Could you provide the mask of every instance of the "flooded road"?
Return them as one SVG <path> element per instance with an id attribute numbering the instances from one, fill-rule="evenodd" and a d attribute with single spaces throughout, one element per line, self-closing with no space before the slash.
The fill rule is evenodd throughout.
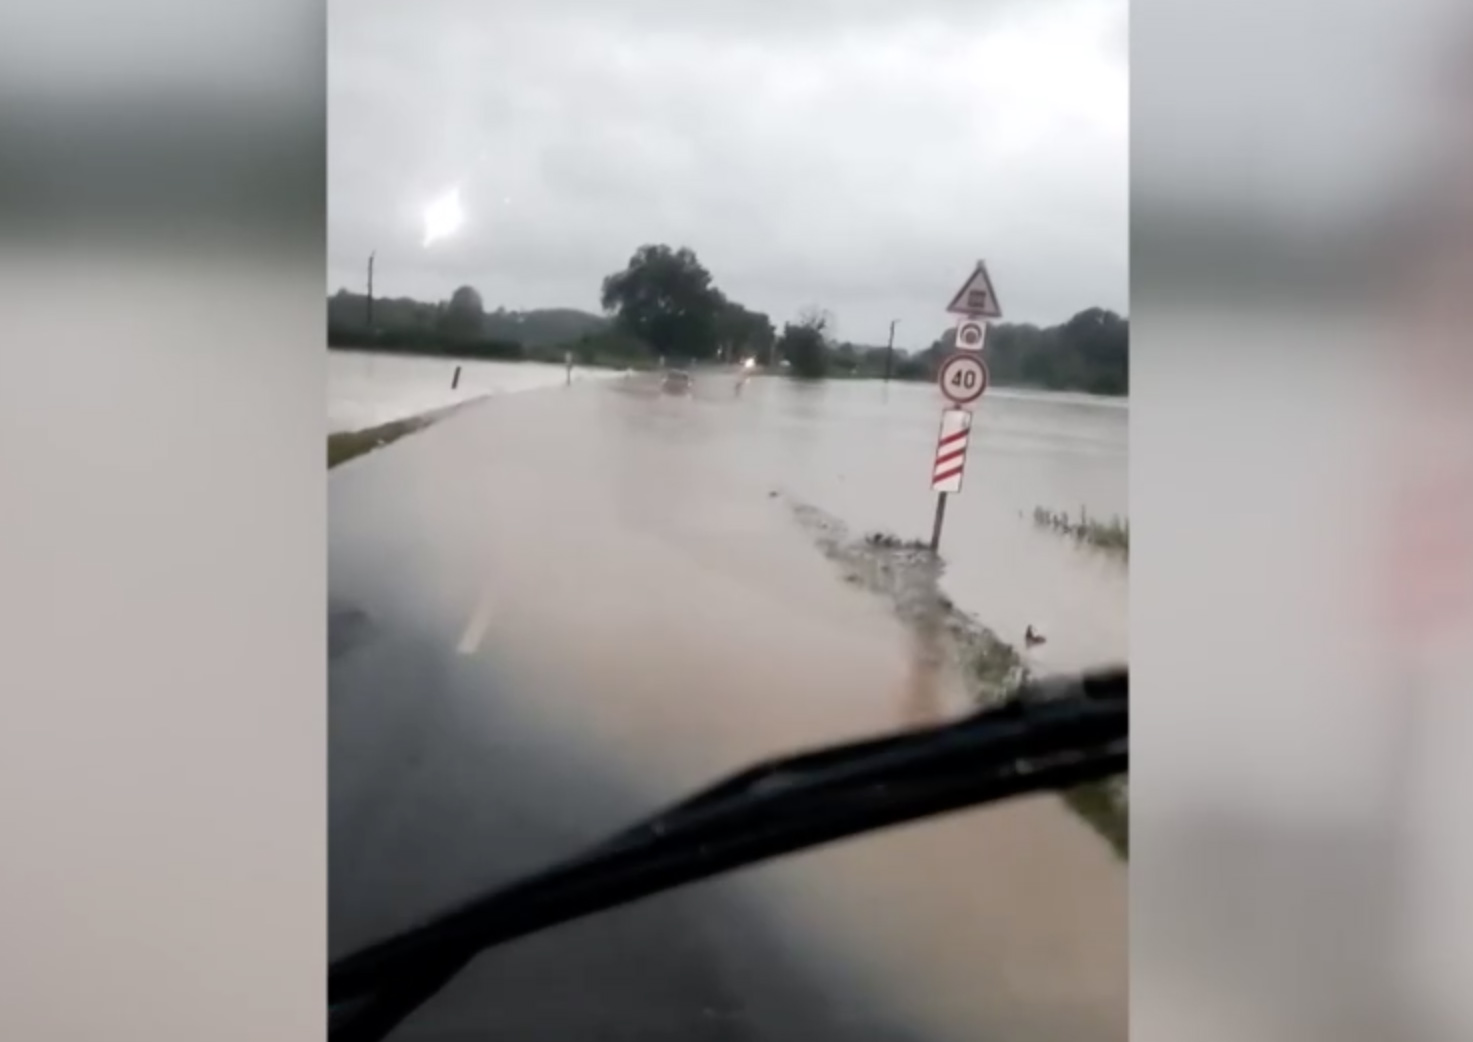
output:
<path id="1" fill-rule="evenodd" d="M 937 408 L 934 389 L 838 382 L 814 388 L 756 379 L 743 390 L 711 379 L 691 399 L 662 396 L 637 380 L 498 398 L 330 474 L 331 940 L 339 952 L 592 841 L 685 791 L 764 756 L 898 726 L 911 715 L 912 640 L 883 600 L 843 582 L 775 491 L 811 502 L 855 526 L 924 535 L 931 515 L 926 479 Z M 918 1039 L 1113 1040 L 1126 1038 L 1126 873 L 1102 841 L 1049 797 L 901 828 L 757 868 L 489 954 L 399 1032 L 402 1038 Z M 1033 530 L 1022 512 L 1069 497 L 1100 513 L 1124 512 L 1124 409 L 997 398 L 984 403 L 965 490 L 951 507 L 945 543 L 949 592 L 990 626 L 1047 628 L 1061 661 L 1124 658 L 1124 572 Z"/>
<path id="2" fill-rule="evenodd" d="M 361 430 L 490 395 L 514 393 L 564 385 L 566 378 L 565 367 L 531 362 L 472 361 L 377 352 L 333 350 L 328 353 L 328 433 Z M 579 381 L 612 374 L 578 369 L 574 375 Z M 453 376 L 457 368 L 462 371 L 458 383 Z"/>
<path id="3" fill-rule="evenodd" d="M 1077 515 L 1081 508 L 1098 517 L 1127 516 L 1128 407 L 1121 401 L 994 390 L 977 406 L 963 492 L 948 502 L 942 549 L 948 565 L 942 585 L 954 601 L 1017 646 L 1030 623 L 1049 638 L 1032 656 L 1038 670 L 1074 670 L 1127 658 L 1127 570 L 1118 562 L 1079 548 L 1031 525 L 1035 506 Z M 935 500 L 927 488 L 942 396 L 930 385 L 847 381 L 810 385 L 784 380 L 754 381 L 742 394 L 744 409 L 731 409 L 729 454 L 771 474 L 795 495 L 838 517 L 856 531 L 885 530 L 907 538 L 929 538 Z"/>

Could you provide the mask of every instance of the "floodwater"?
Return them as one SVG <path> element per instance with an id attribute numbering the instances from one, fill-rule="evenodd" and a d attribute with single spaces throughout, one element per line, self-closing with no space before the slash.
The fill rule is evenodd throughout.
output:
<path id="1" fill-rule="evenodd" d="M 1032 525 L 1034 507 L 1102 518 L 1127 517 L 1128 405 L 1112 399 L 995 390 L 977 406 L 962 493 L 948 497 L 941 546 L 948 567 L 942 585 L 957 604 L 1021 649 L 1023 633 L 1030 624 L 1048 639 L 1029 656 L 1036 672 L 1076 670 L 1127 659 L 1127 570 L 1124 564 Z M 731 437 L 716 450 L 762 469 L 788 493 L 835 516 L 859 532 L 882 530 L 907 538 L 929 538 L 937 500 L 927 487 L 942 401 L 931 385 L 838 381 L 812 385 L 773 378 L 752 381 L 714 423 L 729 425 Z M 724 397 L 719 379 L 705 393 Z"/>
<path id="2" fill-rule="evenodd" d="M 328 409 L 329 433 L 361 430 L 489 395 L 512 393 L 563 385 L 567 379 L 565 367 L 531 362 L 472 361 L 392 354 L 332 350 L 328 356 Z M 582 380 L 607 374 L 575 369 L 575 379 Z M 453 377 L 458 367 L 461 373 L 458 383 Z"/>
<path id="3" fill-rule="evenodd" d="M 911 718 L 914 643 L 882 599 L 845 583 L 791 514 L 790 500 L 810 503 L 861 532 L 880 527 L 908 538 L 928 535 L 933 505 L 927 479 L 939 405 L 935 388 L 842 381 L 813 386 L 757 377 L 739 390 L 731 374 L 700 374 L 691 397 L 664 395 L 648 377 L 506 397 L 477 405 L 330 474 L 330 589 L 336 603 L 361 614 L 363 635 L 331 665 L 333 933 L 339 951 L 606 835 L 634 817 L 758 758 L 901 726 Z M 755 1023 L 783 979 L 801 977 L 826 996 L 825 1029 L 804 1034 L 792 1007 L 767 1014 L 765 1033 L 687 1032 L 686 1037 L 882 1038 L 873 1025 L 892 1017 L 926 1039 L 1121 1042 L 1127 1037 L 1126 872 L 1101 840 L 1050 796 L 949 816 L 839 844 L 629 910 L 599 934 L 596 917 L 559 943 L 609 955 L 628 977 L 605 989 L 554 949 L 516 946 L 480 962 L 408 1027 L 403 1037 L 530 1036 L 529 1024 L 557 1014 L 559 1038 L 600 1037 L 599 1017 L 628 1037 L 675 1038 L 629 1019 L 664 1009 L 671 1019 L 704 996 L 672 988 L 680 967 L 715 966 L 731 1001 L 722 1015 Z M 1125 658 L 1125 569 L 1031 528 L 1032 507 L 1125 513 L 1126 410 L 1122 405 L 996 392 L 980 407 L 965 490 L 951 502 L 943 541 L 949 594 L 1009 640 L 1030 623 L 1048 634 L 1052 669 Z M 683 908 L 685 946 L 671 957 L 669 909 Z"/>
<path id="4" fill-rule="evenodd" d="M 942 538 L 948 571 L 942 585 L 957 604 L 1021 649 L 1023 632 L 1031 624 L 1048 642 L 1028 654 L 1035 671 L 1075 670 L 1127 659 L 1127 571 L 1123 564 L 1032 525 L 1033 508 L 1099 517 L 1127 517 L 1128 405 L 1121 400 L 994 389 L 977 408 L 963 493 L 949 498 Z M 930 385 L 841 380 L 811 386 L 783 379 L 750 379 L 736 395 L 736 379 L 725 373 L 702 378 L 696 399 L 706 403 L 699 428 L 702 458 L 755 471 L 791 495 L 819 507 L 859 531 L 886 530 L 908 538 L 929 538 L 936 504 L 927 486 L 941 397 Z M 486 395 L 522 392 L 564 385 L 564 368 L 533 363 L 467 362 L 348 352 L 329 353 L 329 430 L 358 430 Z M 614 378 L 610 371 L 575 369 L 575 381 Z M 464 366 L 458 389 L 449 389 L 456 364 Z"/>

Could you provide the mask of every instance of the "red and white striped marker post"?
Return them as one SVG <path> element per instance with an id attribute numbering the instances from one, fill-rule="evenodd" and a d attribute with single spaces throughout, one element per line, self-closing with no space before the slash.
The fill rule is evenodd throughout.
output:
<path id="1" fill-rule="evenodd" d="M 961 492 L 973 415 L 965 409 L 952 408 L 943 410 L 933 462 L 931 487 L 938 495 L 930 547 L 933 554 L 938 552 L 948 494 Z"/>

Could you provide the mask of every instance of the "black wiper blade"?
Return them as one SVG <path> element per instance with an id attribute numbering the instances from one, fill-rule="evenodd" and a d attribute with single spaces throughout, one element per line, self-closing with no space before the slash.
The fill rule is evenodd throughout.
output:
<path id="1" fill-rule="evenodd" d="M 329 972 L 330 1032 L 333 1042 L 376 1042 L 443 986 L 482 950 L 580 917 L 763 860 L 911 820 L 1030 793 L 1066 788 L 1126 772 L 1128 763 L 1128 672 L 1123 669 L 1071 679 L 1054 679 L 1024 687 L 1007 703 L 956 722 L 769 761 L 740 773 L 615 836 L 581 856 L 471 902 L 424 925 L 333 962 Z"/>

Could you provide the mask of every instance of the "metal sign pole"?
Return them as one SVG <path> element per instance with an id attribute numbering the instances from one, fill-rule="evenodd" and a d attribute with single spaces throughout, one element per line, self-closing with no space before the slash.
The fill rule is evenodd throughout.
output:
<path id="1" fill-rule="evenodd" d="M 938 492 L 930 546 L 930 552 L 934 555 L 938 555 L 948 497 L 948 492 Z"/>

